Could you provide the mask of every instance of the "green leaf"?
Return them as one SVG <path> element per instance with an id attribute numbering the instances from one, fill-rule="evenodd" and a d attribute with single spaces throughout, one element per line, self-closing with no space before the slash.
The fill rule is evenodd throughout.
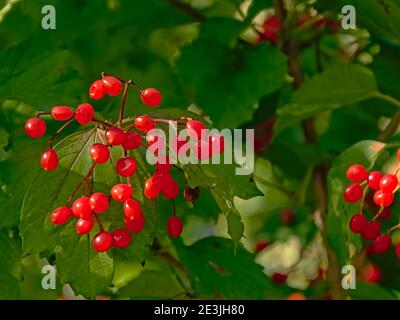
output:
<path id="1" fill-rule="evenodd" d="M 7 49 L 0 53 L 0 99 L 16 99 L 30 104 L 39 108 L 47 109 L 51 106 L 57 104 L 74 104 L 79 100 L 79 96 L 81 83 L 75 71 L 73 71 L 64 67 L 64 64 L 69 55 L 68 51 L 61 49 L 48 37 L 40 37 L 36 36 L 23 41 L 20 43 Z"/>
<path id="2" fill-rule="evenodd" d="M 254 262 L 254 256 L 240 246 L 237 247 L 235 252 L 233 242 L 222 238 L 212 237 L 196 242 L 193 246 L 186 247 L 179 238 L 173 241 L 180 260 L 186 267 L 194 292 L 195 296 L 218 294 L 227 299 L 261 299 L 274 294 L 275 289 L 270 282 L 269 278 L 262 272 L 262 267 Z"/>
<path id="3" fill-rule="evenodd" d="M 274 6 L 274 4 L 273 0 L 252 0 L 252 1 L 248 10 L 247 16 L 246 19 L 248 21 L 255 17 L 259 12 L 263 10 L 268 9 Z"/>
<path id="4" fill-rule="evenodd" d="M 7 230 L 0 230 L 0 235 L 0 299 L 17 299 L 19 296 L 19 282 L 21 278 L 21 267 L 20 263 L 21 255 L 21 244 L 20 239 L 15 236 L 11 237 Z"/>
<path id="5" fill-rule="evenodd" d="M 181 56 L 177 63 L 178 70 L 184 81 L 191 85 L 194 93 L 193 98 L 196 103 L 213 121 L 217 127 L 235 127 L 250 120 L 260 98 L 280 88 L 283 83 L 286 72 L 286 59 L 277 48 L 270 47 L 266 44 L 254 47 L 244 47 L 235 42 L 243 29 L 243 25 L 232 19 L 211 19 L 203 24 L 199 37 L 190 45 L 182 49 Z"/>
<path id="6" fill-rule="evenodd" d="M 6 148 L 9 142 L 9 135 L 7 131 L 3 128 L 0 127 L 0 161 L 1 161 L 5 160 L 8 156 L 7 151 L 4 149 Z"/>
<path id="7" fill-rule="evenodd" d="M 304 83 L 302 87 L 294 93 L 293 97 L 290 103 L 278 109 L 278 120 L 275 128 L 275 132 L 280 132 L 284 129 L 299 122 L 303 119 L 314 116 L 322 112 L 335 109 L 371 98 L 378 93 L 377 85 L 375 77 L 371 70 L 365 67 L 359 65 L 345 64 L 338 64 L 329 67 L 321 73 L 316 75 Z"/>
<path id="8" fill-rule="evenodd" d="M 376 284 L 369 284 L 364 282 L 358 281 L 356 285 L 356 289 L 347 290 L 347 292 L 352 299 L 357 300 L 397 300 L 396 295 L 392 292 Z"/>
<path id="9" fill-rule="evenodd" d="M 242 237 L 244 232 L 244 225 L 242 221 L 241 220 L 240 214 L 235 210 L 230 210 L 227 216 L 228 228 L 228 234 L 231 236 L 232 240 L 236 242 L 241 240 Z"/>

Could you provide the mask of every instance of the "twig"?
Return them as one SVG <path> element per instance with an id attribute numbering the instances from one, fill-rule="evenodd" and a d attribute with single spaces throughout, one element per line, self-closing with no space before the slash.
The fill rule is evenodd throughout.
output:
<path id="1" fill-rule="evenodd" d="M 194 9 L 189 5 L 178 0 L 168 0 L 169 3 L 177 8 L 191 17 L 195 20 L 199 22 L 203 21 L 207 18 L 205 16 Z"/>
<path id="2" fill-rule="evenodd" d="M 123 125 L 123 119 L 124 111 L 126 100 L 127 95 L 129 88 L 129 87 L 132 82 L 131 80 L 127 80 L 129 81 L 125 82 L 124 92 L 123 93 L 121 105 L 120 109 L 119 120 L 119 125 L 121 129 Z"/>
<path id="3" fill-rule="evenodd" d="M 68 121 L 62 126 L 58 129 L 54 136 L 53 136 L 49 142 L 49 145 L 52 149 L 54 141 L 57 139 L 57 138 L 63 131 L 65 129 L 73 122 L 76 120 L 73 118 Z"/>

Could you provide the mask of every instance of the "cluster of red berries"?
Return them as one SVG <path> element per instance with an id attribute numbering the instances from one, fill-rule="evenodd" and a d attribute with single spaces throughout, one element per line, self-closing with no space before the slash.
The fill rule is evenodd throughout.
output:
<path id="1" fill-rule="evenodd" d="M 42 153 L 40 164 L 44 170 L 51 171 L 57 168 L 59 161 L 58 156 L 52 145 L 56 137 L 71 123 L 75 121 L 83 126 L 92 122 L 104 128 L 106 144 L 96 143 L 91 146 L 90 153 L 92 164 L 88 172 L 70 198 L 67 204 L 56 208 L 50 215 L 51 222 L 56 225 L 64 224 L 74 217 L 76 218 L 76 232 L 81 235 L 88 234 L 92 231 L 96 220 L 100 231 L 94 236 L 92 246 L 98 252 L 105 252 L 112 247 L 121 248 L 128 246 L 132 242 L 131 233 L 138 233 L 145 227 L 145 218 L 140 203 L 132 198 L 134 191 L 130 180 L 136 171 L 136 160 L 128 155 L 128 151 L 142 147 L 146 149 L 157 140 L 148 131 L 157 127 L 157 121 L 162 122 L 171 121 L 166 119 L 153 119 L 147 115 L 136 116 L 131 124 L 124 128 L 123 114 L 126 95 L 130 84 L 140 91 L 141 100 L 146 106 L 155 107 L 161 104 L 162 97 L 159 91 L 153 88 L 142 89 L 131 81 L 125 81 L 116 77 L 102 74 L 102 79 L 96 81 L 90 86 L 89 93 L 90 98 L 97 100 L 103 98 L 106 94 L 110 96 L 116 96 L 124 92 L 122 101 L 119 125 L 114 125 L 95 118 L 95 111 L 90 103 L 84 103 L 78 106 L 74 112 L 69 106 L 54 106 L 50 112 L 41 112 L 35 117 L 28 120 L 25 125 L 25 133 L 32 138 L 40 138 L 46 133 L 46 122 L 39 117 L 43 115 L 50 115 L 54 120 L 67 121 L 57 132 L 50 142 L 50 146 Z M 156 199 L 160 193 L 166 198 L 173 200 L 179 195 L 179 186 L 170 173 L 172 166 L 167 156 L 157 156 L 156 171 L 145 183 L 144 194 L 148 199 Z M 100 165 L 108 162 L 110 158 L 110 150 L 114 147 L 120 147 L 125 155 L 117 161 L 115 165 L 116 173 L 121 176 L 127 178 L 127 183 L 114 185 L 110 191 L 110 196 L 100 192 L 91 193 L 89 180 L 96 165 Z M 202 130 L 206 128 L 202 122 L 188 118 L 180 118 L 185 121 L 186 129 L 197 137 L 198 159 L 211 156 L 214 152 L 222 152 L 224 148 L 223 136 L 217 135 L 212 135 L 206 138 Z M 124 216 L 124 228 L 117 229 L 111 232 L 104 230 L 99 216 L 105 213 L 109 207 L 111 200 L 121 203 Z M 173 213 L 169 218 L 167 224 L 167 231 L 171 237 L 177 237 L 181 234 L 183 227 L 182 220 Z M 199 194 L 199 189 L 185 188 L 184 195 L 190 201 L 195 201 Z M 83 194 L 78 198 L 74 197 L 83 184 L 87 183 L 88 194 Z M 175 146 L 178 153 L 185 142 L 176 139 Z M 220 148 L 214 148 L 217 143 Z"/>
<path id="2" fill-rule="evenodd" d="M 369 248 L 369 252 L 380 254 L 388 251 L 392 245 L 392 239 L 389 233 L 400 227 L 400 224 L 391 228 L 385 233 L 381 232 L 382 227 L 378 219 L 388 219 L 391 214 L 390 207 L 394 201 L 395 197 L 395 193 L 399 187 L 399 182 L 397 176 L 397 172 L 394 174 L 384 174 L 379 171 L 368 172 L 366 168 L 358 164 L 356 164 L 349 167 L 346 173 L 347 179 L 353 183 L 346 187 L 344 194 L 344 200 L 349 203 L 355 203 L 361 200 L 361 212 L 352 216 L 349 225 L 352 232 L 360 234 L 365 240 L 374 241 Z M 372 211 L 377 211 L 372 220 L 368 221 L 367 217 L 363 214 L 364 202 L 366 202 Z M 400 257 L 400 244 L 397 244 L 395 251 L 397 256 Z M 397 155 L 400 161 L 400 149 Z"/>

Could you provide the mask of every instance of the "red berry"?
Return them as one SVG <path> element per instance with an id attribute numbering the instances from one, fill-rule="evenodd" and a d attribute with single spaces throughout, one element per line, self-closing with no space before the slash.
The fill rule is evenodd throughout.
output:
<path id="1" fill-rule="evenodd" d="M 379 222 L 375 221 L 369 221 L 363 231 L 361 233 L 364 239 L 367 240 L 375 240 L 379 235 L 381 231 L 381 226 Z"/>
<path id="2" fill-rule="evenodd" d="M 102 78 L 103 87 L 106 93 L 111 96 L 115 96 L 119 95 L 122 91 L 122 85 L 121 81 L 114 77 L 110 76 L 106 76 Z"/>
<path id="3" fill-rule="evenodd" d="M 123 202 L 131 198 L 133 193 L 133 187 L 127 184 L 116 184 L 118 185 L 114 185 L 111 190 L 111 195 L 113 199 L 119 202 Z"/>
<path id="4" fill-rule="evenodd" d="M 142 142 L 142 138 L 138 133 L 134 132 L 129 132 L 125 134 L 125 140 L 122 144 L 122 147 L 127 150 L 131 150 L 136 149 L 140 147 Z"/>
<path id="5" fill-rule="evenodd" d="M 400 162 L 400 147 L 397 151 L 397 158 Z"/>
<path id="6" fill-rule="evenodd" d="M 197 120 L 188 120 L 186 124 L 186 128 L 190 136 L 195 139 L 200 139 L 205 137 L 205 131 L 201 131 L 206 129 L 205 125 L 201 122 Z"/>
<path id="7" fill-rule="evenodd" d="M 317 20 L 316 20 L 314 25 L 316 29 L 320 29 L 324 28 L 324 27 L 326 23 L 325 19 L 326 18 L 322 17 L 320 18 Z"/>
<path id="8" fill-rule="evenodd" d="M 62 206 L 57 208 L 51 213 L 50 218 L 52 223 L 58 225 L 66 223 L 70 218 L 72 216 L 72 212 L 71 209 L 66 206 Z"/>
<path id="9" fill-rule="evenodd" d="M 380 254 L 378 253 L 383 253 L 389 250 L 392 244 L 392 241 L 390 236 L 386 234 L 378 236 L 376 239 L 375 239 L 373 244 L 374 248 L 374 252 Z"/>
<path id="10" fill-rule="evenodd" d="M 91 104 L 87 103 L 82 103 L 84 104 L 79 105 L 76 110 L 75 113 L 75 118 L 78 123 L 82 125 L 88 124 L 89 123 L 93 120 L 94 116 L 94 109 Z"/>
<path id="11" fill-rule="evenodd" d="M 90 198 L 82 196 L 84 197 L 82 197 L 77 199 L 73 202 L 72 209 L 71 207 L 74 216 L 85 219 L 89 217 L 90 216 L 92 211 L 89 199 Z"/>
<path id="12" fill-rule="evenodd" d="M 365 281 L 371 283 L 379 283 L 381 279 L 381 271 L 379 267 L 371 264 L 363 268 L 362 273 L 362 277 L 364 280 Z"/>
<path id="13" fill-rule="evenodd" d="M 162 157 L 158 157 L 156 165 L 156 169 L 158 172 L 169 173 L 170 170 L 172 166 L 172 164 L 171 164 L 168 156 L 160 156 Z"/>
<path id="14" fill-rule="evenodd" d="M 116 166 L 116 170 L 118 174 L 124 177 L 129 177 L 133 175 L 135 173 L 136 169 L 136 161 L 134 158 L 130 157 L 125 157 L 127 158 L 122 158 L 117 161 Z"/>
<path id="15" fill-rule="evenodd" d="M 268 242 L 265 240 L 261 240 L 256 243 L 255 251 L 257 252 L 257 253 L 262 251 L 268 246 Z"/>
<path id="16" fill-rule="evenodd" d="M 113 238 L 109 232 L 105 231 L 100 231 L 100 232 L 96 234 L 93 240 L 93 247 L 96 252 L 103 252 L 107 251 L 111 248 L 113 240 Z"/>
<path id="17" fill-rule="evenodd" d="M 168 199 L 175 199 L 179 194 L 179 186 L 178 184 L 173 178 L 170 174 L 166 174 L 159 173 L 155 174 L 156 183 L 160 185 L 160 188 L 163 195 Z"/>
<path id="18" fill-rule="evenodd" d="M 125 226 L 132 232 L 138 234 L 136 233 L 140 233 L 142 229 L 143 229 L 145 224 L 145 220 L 143 215 L 139 215 L 133 220 L 132 220 L 125 218 L 124 221 Z"/>
<path id="19" fill-rule="evenodd" d="M 382 177 L 380 181 L 380 187 L 381 191 L 386 192 L 392 192 L 397 188 L 398 184 L 398 180 L 396 176 L 395 175 L 387 174 Z"/>
<path id="20" fill-rule="evenodd" d="M 81 235 L 87 234 L 90 233 L 93 228 L 94 224 L 94 219 L 92 215 L 89 215 L 88 217 L 84 219 L 80 218 L 77 220 L 76 225 L 76 232 Z"/>
<path id="21" fill-rule="evenodd" d="M 112 242 L 113 246 L 117 247 L 118 248 L 123 248 L 128 246 L 131 242 L 131 236 L 129 232 L 125 229 L 121 229 L 123 228 L 119 229 L 116 229 L 112 234 L 113 241 Z"/>
<path id="22" fill-rule="evenodd" d="M 146 133 L 155 128 L 155 123 L 153 120 L 153 119 L 146 115 L 142 115 L 137 117 L 134 119 L 134 124 L 137 130 L 142 132 L 145 133 Z"/>
<path id="23" fill-rule="evenodd" d="M 182 232 L 183 226 L 182 220 L 178 217 L 174 215 L 172 216 L 170 216 L 167 222 L 167 228 L 168 234 L 172 237 L 176 237 L 180 236 L 181 232 Z"/>
<path id="24" fill-rule="evenodd" d="M 362 165 L 356 164 L 349 167 L 346 173 L 347 178 L 351 181 L 354 182 L 361 182 L 367 179 L 368 177 L 368 173 L 366 169 Z"/>
<path id="25" fill-rule="evenodd" d="M 156 199 L 160 192 L 160 188 L 156 181 L 157 180 L 153 178 L 155 177 L 150 177 L 152 178 L 147 179 L 145 183 L 144 192 L 145 196 L 149 199 Z"/>
<path id="26" fill-rule="evenodd" d="M 142 216 L 142 210 L 140 204 L 132 198 L 125 201 L 123 207 L 124 214 L 127 219 L 134 220 L 138 218 L 140 216 Z"/>
<path id="27" fill-rule="evenodd" d="M 140 96 L 143 103 L 144 104 L 150 107 L 155 107 L 161 104 L 162 98 L 161 94 L 160 93 L 157 89 L 153 88 L 147 88 L 142 91 Z"/>
<path id="28" fill-rule="evenodd" d="M 284 224 L 289 225 L 294 223 L 295 217 L 295 213 L 292 211 L 294 210 L 287 209 L 289 210 L 285 210 L 281 211 L 280 216 L 281 217 L 279 217 L 282 224 Z"/>
<path id="29" fill-rule="evenodd" d="M 212 155 L 216 154 L 221 153 L 223 152 L 225 148 L 225 144 L 224 137 L 220 135 L 216 134 L 210 136 L 209 140 L 210 154 Z"/>
<path id="30" fill-rule="evenodd" d="M 125 141 L 126 137 L 124 132 L 122 129 L 115 127 L 111 127 L 106 130 L 106 132 L 105 136 L 109 145 L 113 146 L 117 146 L 123 144 Z"/>
<path id="31" fill-rule="evenodd" d="M 102 164 L 108 161 L 110 157 L 110 152 L 107 146 L 103 144 L 99 143 L 96 143 L 95 145 L 94 143 L 90 149 L 90 155 L 94 162 L 98 164 Z"/>
<path id="32" fill-rule="evenodd" d="M 383 176 L 381 172 L 377 171 L 372 171 L 368 176 L 368 184 L 371 189 L 375 190 L 379 190 L 380 186 L 380 181 Z"/>
<path id="33" fill-rule="evenodd" d="M 99 192 L 92 194 L 89 199 L 91 209 L 92 209 L 94 213 L 100 214 L 104 212 L 108 209 L 109 205 L 109 200 L 107 196 L 103 193 L 102 192 Z"/>
<path id="34" fill-rule="evenodd" d="M 347 202 L 354 203 L 361 199 L 363 195 L 363 190 L 360 184 L 352 184 L 347 187 L 344 192 L 344 200 Z"/>
<path id="35" fill-rule="evenodd" d="M 106 93 L 104 88 L 102 80 L 95 80 L 91 85 L 89 89 L 89 95 L 91 99 L 98 100 L 104 97 L 105 93 Z"/>
<path id="36" fill-rule="evenodd" d="M 391 205 L 393 203 L 394 199 L 394 194 L 391 192 L 384 192 L 380 190 L 379 190 L 374 193 L 373 199 L 376 205 L 377 205 L 381 207 L 387 207 Z"/>
<path id="37" fill-rule="evenodd" d="M 40 164 L 43 169 L 47 171 L 52 171 L 56 169 L 58 165 L 59 161 L 57 153 L 56 153 L 51 147 L 43 152 L 40 160 Z"/>
<path id="38" fill-rule="evenodd" d="M 263 37 L 269 40 L 270 43 L 273 44 L 277 43 L 278 38 L 281 26 L 279 18 L 275 15 L 270 17 L 264 22 L 263 35 Z"/>
<path id="39" fill-rule="evenodd" d="M 73 112 L 70 107 L 66 106 L 54 106 L 56 107 L 52 107 L 51 112 L 53 119 L 60 121 L 64 121 L 69 119 L 73 116 Z"/>
<path id="40" fill-rule="evenodd" d="M 36 118 L 31 118 L 26 121 L 25 126 L 25 131 L 27 135 L 31 138 L 39 138 L 43 136 L 45 134 L 46 130 L 46 125 L 45 121 L 39 118 L 35 117 Z"/>
<path id="41" fill-rule="evenodd" d="M 400 258 L 400 243 L 396 245 L 395 251 L 398 258 Z"/>
<path id="42" fill-rule="evenodd" d="M 353 233 L 362 233 L 366 228 L 368 223 L 367 220 L 366 216 L 361 213 L 353 215 L 353 216 L 350 221 L 350 228 Z"/>
<path id="43" fill-rule="evenodd" d="M 391 215 L 391 209 L 388 207 L 387 207 L 383 209 L 379 216 L 379 218 L 383 219 L 387 220 L 385 219 L 390 219 Z"/>
<path id="44" fill-rule="evenodd" d="M 275 273 L 272 275 L 272 279 L 274 282 L 279 284 L 285 282 L 287 279 L 287 275 L 280 273 Z"/>

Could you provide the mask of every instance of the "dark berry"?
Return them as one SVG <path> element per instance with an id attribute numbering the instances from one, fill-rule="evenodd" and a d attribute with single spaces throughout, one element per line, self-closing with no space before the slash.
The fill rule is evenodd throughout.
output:
<path id="1" fill-rule="evenodd" d="M 386 209 L 385 207 L 379 215 L 379 218 L 387 220 L 388 219 L 390 219 L 391 215 L 391 209 L 388 207 L 386 207 Z"/>
<path id="2" fill-rule="evenodd" d="M 383 253 L 389 250 L 392 244 L 392 241 L 390 236 L 386 234 L 378 236 L 376 239 L 375 239 L 373 244 L 375 253 Z"/>
<path id="3" fill-rule="evenodd" d="M 142 91 L 140 96 L 143 103 L 144 104 L 147 106 L 151 107 L 155 107 L 161 104 L 162 98 L 161 94 L 157 89 L 153 88 L 147 88 Z"/>
<path id="4" fill-rule="evenodd" d="M 110 152 L 107 146 L 103 144 L 99 143 L 95 143 L 90 149 L 90 155 L 94 162 L 98 164 L 102 164 L 108 161 L 110 157 Z"/>
<path id="5" fill-rule="evenodd" d="M 184 190 L 184 198 L 188 201 L 193 203 L 199 198 L 200 194 L 200 188 L 198 187 L 193 188 L 189 187 L 186 187 Z"/>
<path id="6" fill-rule="evenodd" d="M 288 209 L 286 210 L 282 210 L 279 217 L 282 224 L 284 224 L 289 225 L 294 223 L 295 218 L 295 214 L 292 209 Z"/>
<path id="7" fill-rule="evenodd" d="M 367 220 L 366 216 L 360 213 L 353 216 L 350 221 L 350 228 L 353 233 L 362 233 L 366 228 L 368 223 Z"/>
<path id="8" fill-rule="evenodd" d="M 356 164 L 349 167 L 346 173 L 347 178 L 351 181 L 354 182 L 360 182 L 365 181 L 368 177 L 368 173 L 366 169 L 362 165 Z"/>
<path id="9" fill-rule="evenodd" d="M 265 240 L 261 240 L 257 242 L 256 245 L 255 249 L 256 253 L 263 251 L 268 245 L 269 243 Z"/>
<path id="10" fill-rule="evenodd" d="M 264 22 L 263 31 L 263 38 L 267 39 L 271 44 L 276 44 L 278 40 L 280 30 L 281 26 L 279 18 L 275 15 L 270 17 Z"/>
<path id="11" fill-rule="evenodd" d="M 73 116 L 73 112 L 70 107 L 66 106 L 54 106 L 56 107 L 52 107 L 51 112 L 53 119 L 60 121 L 64 121 L 69 119 Z"/>
<path id="12" fill-rule="evenodd" d="M 361 233 L 364 239 L 367 240 L 375 240 L 379 235 L 381 231 L 381 224 L 377 221 L 369 221 L 363 231 Z"/>
<path id="13" fill-rule="evenodd" d="M 25 126 L 25 131 L 27 135 L 31 138 L 39 138 L 43 136 L 45 134 L 46 130 L 46 124 L 44 120 L 34 117 L 36 118 L 31 118 L 26 121 Z"/>
<path id="14" fill-rule="evenodd" d="M 114 246 L 118 248 L 123 248 L 128 246 L 131 242 L 131 236 L 129 232 L 125 229 L 121 229 L 123 228 L 119 229 L 114 230 L 112 233 L 113 242 L 112 240 L 113 247 Z"/>
<path id="15" fill-rule="evenodd" d="M 93 247 L 96 252 L 103 252 L 107 251 L 111 248 L 113 240 L 113 238 L 109 232 L 105 231 L 100 231 L 100 232 L 96 234 L 93 240 Z"/>
<path id="16" fill-rule="evenodd" d="M 78 123 L 82 125 L 88 124 L 89 123 L 93 120 L 94 116 L 94 109 L 91 104 L 87 103 L 82 103 L 84 104 L 79 105 L 76 110 L 75 113 L 75 118 Z"/>
<path id="17" fill-rule="evenodd" d="M 400 258 L 400 243 L 396 245 L 395 251 L 398 258 Z"/>
<path id="18" fill-rule="evenodd" d="M 51 148 L 49 148 L 42 153 L 40 161 L 40 164 L 43 169 L 47 171 L 52 171 L 56 169 L 58 165 L 59 161 L 57 153 Z"/>
<path id="19" fill-rule="evenodd" d="M 170 216 L 167 222 L 167 228 L 168 234 L 172 237 L 176 237 L 180 236 L 181 232 L 182 232 L 183 226 L 182 220 L 178 217 L 174 215 L 172 216 Z"/>
<path id="20" fill-rule="evenodd" d="M 281 283 L 286 282 L 287 278 L 287 275 L 286 274 L 278 273 L 274 273 L 272 276 L 272 280 L 276 283 L 280 284 Z"/>

